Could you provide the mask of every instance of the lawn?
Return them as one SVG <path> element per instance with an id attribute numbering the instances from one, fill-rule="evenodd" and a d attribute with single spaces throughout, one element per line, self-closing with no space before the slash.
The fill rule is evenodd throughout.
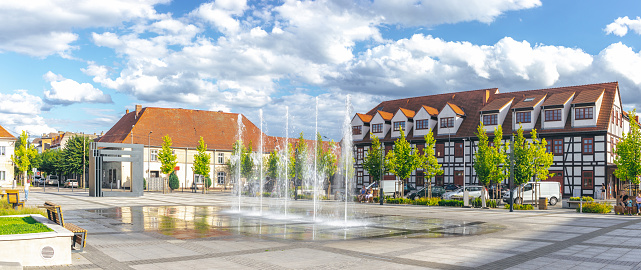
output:
<path id="1" fill-rule="evenodd" d="M 24 217 L 0 217 L 0 235 L 19 234 L 37 233 L 44 232 L 48 232 L 52 231 L 50 228 L 43 224 L 38 222 L 30 216 Z"/>

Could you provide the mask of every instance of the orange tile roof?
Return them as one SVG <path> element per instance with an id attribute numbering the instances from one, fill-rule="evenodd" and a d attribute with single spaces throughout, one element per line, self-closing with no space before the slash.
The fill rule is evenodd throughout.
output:
<path id="1" fill-rule="evenodd" d="M 373 117 L 374 116 L 363 114 L 357 113 L 357 115 L 363 123 L 369 123 Z"/>
<path id="2" fill-rule="evenodd" d="M 413 118 L 415 116 L 416 112 L 406 109 L 402 108 L 399 108 L 400 111 L 408 118 Z"/>
<path id="3" fill-rule="evenodd" d="M 576 92 L 572 91 L 567 91 L 569 92 L 562 92 L 553 94 L 546 99 L 543 103 L 542 106 L 547 106 L 562 105 L 566 103 L 573 95 L 574 97 Z"/>
<path id="4" fill-rule="evenodd" d="M 602 96 L 605 90 L 606 89 L 596 89 L 594 90 L 584 91 L 579 94 L 573 101 L 572 104 L 577 104 L 594 103 Z"/>
<path id="5" fill-rule="evenodd" d="M 384 120 L 389 121 L 393 118 L 393 113 L 391 113 L 383 111 L 377 111 L 381 116 Z"/>
<path id="6" fill-rule="evenodd" d="M 0 127 L 0 138 L 4 138 L 17 139 L 14 136 L 1 126 Z"/>
<path id="7" fill-rule="evenodd" d="M 543 99 L 548 95 L 544 94 L 537 94 L 535 95 L 531 95 L 523 96 L 520 101 L 513 105 L 512 108 L 513 109 L 532 108 Z M 529 99 L 533 99 L 529 101 L 524 101 Z"/>
<path id="8" fill-rule="evenodd" d="M 491 102 L 485 106 L 480 110 L 481 112 L 496 111 L 500 110 L 501 109 L 505 106 L 507 105 L 515 99 L 513 98 L 502 98 L 500 99 L 496 99 Z"/>
<path id="9" fill-rule="evenodd" d="M 162 136 L 168 135 L 172 140 L 172 148 L 196 148 L 200 137 L 202 136 L 209 150 L 220 150 L 231 151 L 233 143 L 237 140 L 237 132 L 238 128 L 237 121 L 239 114 L 212 111 L 168 108 L 144 107 L 136 117 L 136 111 L 127 113 L 106 133 L 97 142 L 130 143 L 138 144 L 149 145 L 159 148 L 163 142 Z M 254 151 L 258 148 L 260 143 L 260 135 L 262 132 L 265 151 L 271 151 L 285 142 L 285 138 L 266 135 L 246 117 L 242 116 L 244 131 L 241 137 L 246 146 L 251 140 Z M 290 143 L 295 144 L 298 138 L 288 138 Z M 309 145 L 313 145 L 314 140 L 306 140 Z"/>
<path id="10" fill-rule="evenodd" d="M 430 116 L 434 116 L 438 115 L 438 110 L 432 107 L 424 105 L 422 105 L 422 108 L 424 108 L 428 114 L 432 115 Z"/>
<path id="11" fill-rule="evenodd" d="M 464 116 L 465 114 L 465 112 L 460 108 L 456 105 L 448 102 L 447 105 L 449 105 L 453 110 L 456 114 Z"/>

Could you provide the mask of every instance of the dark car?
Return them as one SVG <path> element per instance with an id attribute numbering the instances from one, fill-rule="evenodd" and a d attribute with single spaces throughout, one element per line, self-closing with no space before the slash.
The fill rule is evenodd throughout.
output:
<path id="1" fill-rule="evenodd" d="M 428 187 L 423 187 L 409 194 L 408 197 L 410 199 L 416 199 L 424 197 L 428 197 Z M 432 186 L 431 191 L 432 197 L 440 198 L 445 191 L 444 187 L 438 186 Z"/>
<path id="2" fill-rule="evenodd" d="M 445 191 L 451 191 L 456 190 L 460 188 L 460 186 L 455 184 L 448 184 L 444 186 Z"/>
<path id="3" fill-rule="evenodd" d="M 406 195 L 411 193 L 411 192 L 416 190 L 416 187 L 409 184 L 406 184 L 404 187 L 404 194 L 406 194 Z"/>

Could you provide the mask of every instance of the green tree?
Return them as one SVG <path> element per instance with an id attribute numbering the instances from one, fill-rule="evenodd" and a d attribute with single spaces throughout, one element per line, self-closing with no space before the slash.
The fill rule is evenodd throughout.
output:
<path id="1" fill-rule="evenodd" d="M 23 185 L 25 180 L 27 177 L 27 172 L 31 170 L 32 166 L 32 160 L 37 156 L 37 151 L 33 145 L 28 142 L 28 136 L 26 131 L 22 131 L 22 132 L 18 139 L 14 153 L 11 157 L 11 161 L 12 160 L 19 173 L 23 175 L 21 180 Z"/>
<path id="2" fill-rule="evenodd" d="M 316 157 L 317 161 L 317 173 L 324 176 L 323 184 L 328 181 L 330 177 L 336 173 L 337 167 L 337 155 L 333 152 L 334 148 L 334 142 L 332 141 L 329 142 L 328 147 L 323 147 L 322 136 L 317 132 L 317 153 Z"/>
<path id="3" fill-rule="evenodd" d="M 639 127 L 633 119 L 636 119 L 636 110 L 634 110 L 629 113 L 631 119 L 630 124 L 631 129 L 629 133 L 623 135 L 623 137 L 617 145 L 615 150 L 616 156 L 614 162 L 617 166 L 615 172 L 615 177 L 629 181 L 634 184 L 639 184 L 639 176 L 641 176 L 641 132 Z"/>
<path id="4" fill-rule="evenodd" d="M 170 189 L 174 190 L 179 188 L 180 182 L 179 184 L 179 180 L 174 170 L 173 172 L 173 169 L 168 178 L 168 184 L 170 188 Z"/>
<path id="5" fill-rule="evenodd" d="M 86 170 L 89 164 L 89 145 L 91 141 L 90 139 L 84 136 L 73 136 L 68 140 L 64 149 L 61 153 L 63 170 L 66 173 L 79 174 L 83 174 L 83 168 Z M 78 182 L 82 182 L 84 188 L 84 181 L 80 181 Z"/>
<path id="6" fill-rule="evenodd" d="M 501 182 L 508 178 L 510 174 L 510 170 L 509 161 L 507 153 L 509 148 L 509 142 L 503 142 L 503 136 L 501 124 L 495 128 L 494 135 L 494 146 L 490 148 L 492 153 L 492 157 L 494 166 L 490 168 L 489 179 L 489 184 L 496 184 L 497 188 Z M 498 188 L 494 190 L 498 193 Z M 495 197 L 499 196 L 495 193 Z"/>
<path id="7" fill-rule="evenodd" d="M 266 172 L 268 177 L 273 180 L 278 178 L 278 171 L 279 161 L 280 159 L 277 151 L 273 150 L 269 155 L 267 158 L 266 162 L 266 166 L 267 170 Z"/>
<path id="8" fill-rule="evenodd" d="M 436 141 L 434 137 L 431 128 L 425 136 L 424 135 L 425 145 L 423 152 L 424 152 L 422 156 L 420 156 L 418 168 L 423 169 L 424 176 L 428 183 L 428 193 L 431 198 L 431 179 L 437 175 L 442 175 L 444 172 L 435 155 L 435 150 Z"/>
<path id="9" fill-rule="evenodd" d="M 197 148 L 197 154 L 194 155 L 194 163 L 193 170 L 194 174 L 202 175 L 206 178 L 209 177 L 210 169 L 210 161 L 211 157 L 207 152 L 207 146 L 204 141 L 203 137 L 200 137 Z M 209 187 L 211 180 L 210 178 L 209 183 L 205 182 L 206 187 Z"/>
<path id="10" fill-rule="evenodd" d="M 37 169 L 42 172 L 48 175 L 53 175 L 57 174 L 57 172 L 61 171 L 60 167 L 62 156 L 62 152 L 59 150 L 46 150 L 40 154 L 41 161 Z"/>
<path id="11" fill-rule="evenodd" d="M 254 168 L 254 161 L 252 155 L 252 143 L 250 140 L 248 147 L 243 147 L 245 146 L 241 145 L 242 149 L 241 153 L 241 175 L 248 180 L 253 176 Z"/>
<path id="12" fill-rule="evenodd" d="M 545 180 L 550 176 L 549 169 L 553 161 L 553 154 L 546 151 L 547 143 L 545 139 L 538 139 L 536 129 L 531 130 L 531 142 L 526 140 L 523 134 L 522 126 L 520 126 L 515 139 L 514 150 L 514 183 L 519 186 L 530 181 L 538 181 Z"/>
<path id="13" fill-rule="evenodd" d="M 421 159 L 420 155 L 418 155 L 417 151 L 411 151 L 413 150 L 409 142 L 406 140 L 404 132 L 401 127 L 400 132 L 400 137 L 395 142 L 394 149 L 387 154 L 385 161 L 385 167 L 392 173 L 400 178 L 403 182 L 403 186 L 405 186 L 407 180 L 411 175 L 411 174 L 418 166 Z M 401 191 L 401 196 L 404 196 L 404 187 Z"/>
<path id="14" fill-rule="evenodd" d="M 485 131 L 484 123 L 483 125 L 482 121 L 477 128 L 477 132 L 476 134 L 479 140 L 476 153 L 474 155 L 474 169 L 478 178 L 480 183 L 485 187 L 489 185 L 491 181 L 490 176 L 492 168 L 497 166 L 497 164 L 494 164 L 493 152 L 488 142 L 488 137 Z"/>
<path id="15" fill-rule="evenodd" d="M 177 162 L 177 156 L 173 152 L 171 148 L 172 144 L 171 138 L 166 134 L 163 139 L 162 149 L 158 153 L 158 159 L 161 163 L 160 169 L 162 173 L 167 175 L 171 174 L 176 166 Z"/>
<path id="16" fill-rule="evenodd" d="M 303 136 L 303 132 L 301 132 L 299 137 L 295 148 L 292 162 L 290 162 L 291 170 L 294 174 L 293 176 L 298 183 L 305 174 L 306 162 L 308 147 L 306 142 Z M 289 148 L 292 149 L 292 147 Z"/>
<path id="17" fill-rule="evenodd" d="M 380 141 L 378 137 L 372 133 L 370 133 L 370 137 L 372 141 L 372 145 L 371 145 L 365 158 L 363 162 L 363 167 L 374 180 L 378 181 L 379 187 L 381 187 L 382 173 L 384 172 L 383 155 L 383 150 Z M 379 195 L 383 195 L 379 193 Z"/>

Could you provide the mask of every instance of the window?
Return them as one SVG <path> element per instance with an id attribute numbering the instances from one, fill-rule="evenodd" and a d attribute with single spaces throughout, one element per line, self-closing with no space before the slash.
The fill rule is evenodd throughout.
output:
<path id="1" fill-rule="evenodd" d="M 611 119 L 611 123 L 614 124 L 615 124 L 615 118 L 616 112 L 613 108 Z"/>
<path id="2" fill-rule="evenodd" d="M 444 186 L 444 176 L 440 175 L 442 176 L 436 176 L 435 178 L 436 186 Z"/>
<path id="3" fill-rule="evenodd" d="M 575 108 L 575 120 L 592 119 L 593 119 L 593 107 L 585 107 L 581 108 Z"/>
<path id="4" fill-rule="evenodd" d="M 494 141 L 489 141 L 488 144 L 489 147 L 494 147 L 495 146 Z"/>
<path id="5" fill-rule="evenodd" d="M 552 139 L 553 149 L 554 155 L 563 155 L 563 148 L 564 142 L 563 144 L 563 139 L 554 139 L 553 141 Z"/>
<path id="6" fill-rule="evenodd" d="M 150 162 L 151 161 L 157 161 L 158 159 L 158 150 L 151 150 Z"/>
<path id="7" fill-rule="evenodd" d="M 620 127 L 623 127 L 623 114 L 622 113 L 618 114 L 620 115 L 620 122 L 619 120 L 620 124 Z"/>
<path id="8" fill-rule="evenodd" d="M 545 121 L 561 121 L 561 109 L 556 109 L 554 110 L 545 110 Z"/>
<path id="9" fill-rule="evenodd" d="M 553 151 L 553 146 L 551 142 L 549 142 L 546 146 L 546 152 L 548 153 L 552 153 Z"/>
<path id="10" fill-rule="evenodd" d="M 223 164 L 224 162 L 224 153 L 218 153 L 218 164 Z"/>
<path id="11" fill-rule="evenodd" d="M 535 98 L 532 97 L 524 99 L 524 102 L 529 102 L 535 100 Z"/>
<path id="12" fill-rule="evenodd" d="M 226 173 L 222 171 L 221 171 L 217 173 L 217 183 L 220 185 L 224 185 L 225 183 Z"/>
<path id="13" fill-rule="evenodd" d="M 455 143 L 455 157 L 463 157 L 463 143 Z"/>
<path id="14" fill-rule="evenodd" d="M 527 112 L 517 112 L 516 115 L 516 123 L 530 123 L 531 121 L 531 112 L 529 111 Z"/>
<path id="15" fill-rule="evenodd" d="M 429 120 L 427 119 L 425 120 L 417 120 L 415 121 L 416 129 L 428 129 L 429 127 Z"/>
<path id="16" fill-rule="evenodd" d="M 394 122 L 393 125 L 394 131 L 399 131 L 401 129 L 405 130 L 405 122 L 403 121 L 397 121 L 399 122 Z"/>
<path id="17" fill-rule="evenodd" d="M 357 184 L 362 185 L 363 183 L 363 173 L 362 171 L 358 171 L 357 174 Z"/>
<path id="18" fill-rule="evenodd" d="M 582 189 L 586 190 L 587 189 L 591 190 L 592 188 L 593 190 L 593 171 L 583 171 L 582 174 Z"/>
<path id="19" fill-rule="evenodd" d="M 417 170 L 416 173 L 416 187 L 423 186 L 425 185 L 424 180 L 424 172 L 421 170 Z"/>
<path id="20" fill-rule="evenodd" d="M 0 156 L 2 156 L 6 155 L 6 146 L 0 146 Z"/>
<path id="21" fill-rule="evenodd" d="M 422 156 L 424 155 L 424 149 L 425 145 L 423 144 L 417 144 L 416 147 L 416 151 L 418 151 L 418 154 Z"/>
<path id="22" fill-rule="evenodd" d="M 383 128 L 383 124 L 373 124 L 372 127 L 372 133 L 382 133 Z"/>
<path id="23" fill-rule="evenodd" d="M 0 171 L 0 181 L 2 181 L 6 180 L 6 172 L 4 171 Z"/>
<path id="24" fill-rule="evenodd" d="M 496 114 L 493 114 L 489 115 L 483 115 L 483 124 L 486 125 L 497 125 L 498 123 L 497 118 L 498 120 L 498 115 Z"/>
<path id="25" fill-rule="evenodd" d="M 361 147 L 357 148 L 357 160 L 362 160 L 363 158 L 363 150 L 365 150 Z"/>
<path id="26" fill-rule="evenodd" d="M 362 126 L 360 125 L 358 126 L 353 126 L 352 133 L 354 135 L 358 135 L 362 134 Z"/>
<path id="27" fill-rule="evenodd" d="M 452 117 L 447 117 L 445 118 L 441 118 L 440 121 L 440 127 L 443 128 L 449 128 L 454 127 L 454 118 Z"/>
<path id="28" fill-rule="evenodd" d="M 435 154 L 437 158 L 442 157 L 444 157 L 444 144 L 442 143 L 440 144 L 436 144 L 435 147 Z"/>
<path id="29" fill-rule="evenodd" d="M 593 154 L 593 138 L 583 138 L 582 141 L 582 150 L 583 154 Z"/>

